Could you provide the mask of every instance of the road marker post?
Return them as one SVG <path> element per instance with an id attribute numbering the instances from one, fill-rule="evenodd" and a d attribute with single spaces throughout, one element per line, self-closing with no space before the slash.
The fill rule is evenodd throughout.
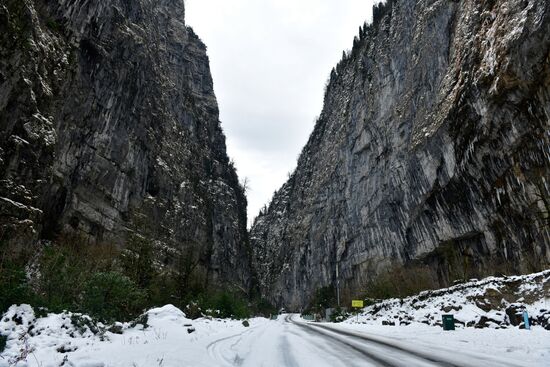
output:
<path id="1" fill-rule="evenodd" d="M 525 330 L 530 330 L 530 326 L 529 319 L 527 311 L 524 311 L 523 314 Z"/>
<path id="2" fill-rule="evenodd" d="M 362 309 L 364 306 L 364 301 L 362 300 L 352 300 L 352 308 L 356 309 L 357 321 L 358 322 L 359 322 L 358 317 L 359 313 L 359 309 Z"/>

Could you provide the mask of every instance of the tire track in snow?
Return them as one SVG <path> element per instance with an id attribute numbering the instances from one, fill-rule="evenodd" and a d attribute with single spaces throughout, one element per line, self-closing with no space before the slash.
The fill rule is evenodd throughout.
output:
<path id="1" fill-rule="evenodd" d="M 397 367 L 403 366 L 403 362 L 394 362 L 393 358 L 389 358 L 380 356 L 381 353 L 374 353 L 367 350 L 368 344 L 364 342 L 364 346 L 358 346 L 345 341 L 330 334 L 331 333 L 338 334 L 342 336 L 358 339 L 383 347 L 388 351 L 387 355 L 391 355 L 397 352 L 401 354 L 409 355 L 419 363 L 433 366 L 452 367 L 461 367 L 460 365 L 454 364 L 449 362 L 434 358 L 431 356 L 411 350 L 399 347 L 392 344 L 373 339 L 366 336 L 362 336 L 322 325 L 308 325 L 307 326 L 313 329 L 317 328 L 330 331 L 330 333 L 321 333 L 324 335 L 339 341 L 358 351 L 370 357 L 382 366 Z"/>
<path id="2" fill-rule="evenodd" d="M 283 335 L 280 341 L 279 348 L 279 350 L 283 357 L 283 359 L 285 363 L 284 367 L 300 367 L 297 363 L 293 355 L 292 354 L 290 345 L 288 341 L 288 338 L 284 335 Z"/>
<path id="3" fill-rule="evenodd" d="M 294 330 L 290 330 L 289 333 L 301 339 L 304 339 L 304 335 L 308 336 L 315 335 L 315 338 L 308 338 L 308 343 L 320 352 L 318 353 L 325 355 L 327 359 L 327 366 L 336 367 L 334 359 L 338 359 L 338 366 L 349 367 L 365 367 L 365 365 L 371 366 L 376 366 L 376 363 L 370 359 L 368 359 L 362 354 L 353 350 L 350 350 L 348 346 L 344 344 L 335 344 L 332 339 L 324 337 L 320 338 L 316 334 L 312 334 L 309 330 L 305 330 L 299 327 L 295 327 Z M 332 361 L 328 362 L 330 357 Z"/>
<path id="4" fill-rule="evenodd" d="M 227 341 L 237 338 L 237 340 L 228 347 L 231 351 L 242 339 L 245 335 L 253 332 L 258 327 L 253 327 L 248 330 L 229 336 L 215 340 L 208 344 L 206 348 L 208 354 L 211 358 L 215 360 L 223 363 L 228 366 L 241 366 L 244 360 L 236 354 L 234 358 L 227 355 L 227 350 L 221 350 Z"/>
<path id="5" fill-rule="evenodd" d="M 388 362 L 385 359 L 381 358 L 375 354 L 367 351 L 363 348 L 360 348 L 352 344 L 341 339 L 332 337 L 328 334 L 319 331 L 308 325 L 294 322 L 292 319 L 291 321 L 293 324 L 309 332 L 312 332 L 321 335 L 325 338 L 329 338 L 343 346 L 357 352 L 365 357 L 370 361 L 376 366 L 391 367 L 398 367 L 398 365 L 395 365 Z"/>
<path id="6" fill-rule="evenodd" d="M 378 365 L 385 366 L 422 365 L 431 366 L 460 367 L 497 366 L 501 367 L 504 366 L 515 367 L 518 365 L 479 357 L 475 363 L 465 361 L 457 362 L 456 355 L 452 361 L 438 356 L 425 353 L 403 346 L 388 342 L 374 336 L 373 337 L 355 332 L 339 329 L 326 325 L 311 323 L 297 322 L 289 315 L 285 320 L 289 321 L 297 325 L 317 333 L 322 334 L 326 337 L 340 342 L 354 349 L 371 358 L 375 359 Z M 404 364 L 405 360 L 400 360 L 400 358 L 406 358 L 406 364 Z"/>

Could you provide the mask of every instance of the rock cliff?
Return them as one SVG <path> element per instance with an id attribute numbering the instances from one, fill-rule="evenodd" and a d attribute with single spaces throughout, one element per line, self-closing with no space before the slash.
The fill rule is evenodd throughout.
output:
<path id="1" fill-rule="evenodd" d="M 75 235 L 91 243 L 114 243 L 122 245 L 133 235 L 142 236 L 154 242 L 160 260 L 168 264 L 177 253 L 187 253 L 199 258 L 207 281 L 232 283 L 247 288 L 250 280 L 246 222 L 246 199 L 233 166 L 228 159 L 205 46 L 184 21 L 184 0 L 120 0 L 98 1 L 72 0 L 1 0 L 0 5 L 0 239 L 14 248 L 25 248 L 43 239 L 54 240 L 62 236 Z"/>
<path id="2" fill-rule="evenodd" d="M 544 0 L 390 0 L 374 8 L 373 22 L 361 28 L 352 48 L 332 72 L 325 94 L 324 108 L 289 180 L 275 195 L 270 205 L 256 219 L 251 232 L 251 244 L 263 294 L 279 305 L 295 308 L 307 305 L 318 288 L 336 285 L 336 268 L 338 264 L 343 301 L 364 294 L 367 287 L 385 272 L 405 271 L 408 276 L 431 280 L 431 284 L 444 285 L 458 279 L 497 273 L 533 271 L 550 265 L 549 201 L 550 157 L 550 3 Z"/>

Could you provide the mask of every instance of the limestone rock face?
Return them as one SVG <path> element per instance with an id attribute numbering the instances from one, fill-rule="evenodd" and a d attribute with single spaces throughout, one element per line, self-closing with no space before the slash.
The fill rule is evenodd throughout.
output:
<path id="1" fill-rule="evenodd" d="M 457 1 L 425 0 L 390 0 L 374 9 L 374 23 L 362 28 L 353 48 L 333 71 L 326 92 L 323 111 L 290 179 L 275 195 L 270 205 L 256 220 L 251 232 L 255 268 L 258 272 L 263 294 L 279 305 L 296 308 L 306 305 L 318 288 L 336 284 L 336 265 L 339 265 L 341 286 L 344 299 L 361 294 L 370 280 L 396 266 L 422 268 L 441 286 L 459 278 L 496 273 L 532 271 L 550 265 L 549 202 L 550 150 L 550 2 L 543 0 L 469 0 Z"/>
<path id="2" fill-rule="evenodd" d="M 199 256 L 208 280 L 229 282 L 247 287 L 250 279 L 246 225 L 246 200 L 235 171 L 226 154 L 225 138 L 221 129 L 205 45 L 184 22 L 184 0 L 120 0 L 98 1 L 70 0 L 2 0 L 0 4 L 0 239 L 16 246 L 27 246 L 41 239 L 54 239 L 61 235 L 75 234 L 92 243 L 109 242 L 124 244 L 130 235 L 137 234 L 154 241 L 162 261 L 168 262 L 177 252 L 190 251 Z"/>

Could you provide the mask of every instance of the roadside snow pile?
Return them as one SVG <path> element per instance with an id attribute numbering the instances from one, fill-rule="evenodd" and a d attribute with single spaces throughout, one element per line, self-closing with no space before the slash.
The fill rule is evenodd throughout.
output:
<path id="1" fill-rule="evenodd" d="M 89 343 L 96 339 L 96 335 L 100 334 L 100 338 L 106 338 L 106 334 L 98 331 L 104 326 L 93 323 L 92 319 L 84 315 L 66 313 L 62 314 L 51 314 L 47 317 L 37 318 L 31 306 L 27 305 L 13 306 L 2 317 L 0 321 L 0 335 L 7 336 L 6 349 L 1 355 L 0 366 L 25 365 L 24 362 L 31 358 L 35 358 L 38 350 L 51 354 L 63 354 L 74 351 L 79 348 L 75 341 Z"/>
<path id="2" fill-rule="evenodd" d="M 492 328 L 497 329 L 513 327 L 524 328 L 523 319 L 523 312 L 527 311 L 529 316 L 530 324 L 550 330 L 550 269 L 544 272 L 522 276 L 500 277 L 490 277 L 479 281 L 475 280 L 448 288 L 432 291 L 426 291 L 414 296 L 403 299 L 389 299 L 364 308 L 358 319 L 354 317 L 347 319 L 346 323 L 360 323 L 390 325 L 408 325 L 412 323 L 421 323 L 433 326 L 442 326 L 442 314 L 453 314 L 458 327 Z"/>
<path id="3" fill-rule="evenodd" d="M 44 317 L 38 317 L 30 305 L 13 305 L 0 319 L 0 335 L 7 338 L 5 350 L 0 352 L 0 367 L 29 367 L 34 366 L 47 367 L 69 366 L 78 367 L 135 366 L 174 366 L 185 365 L 190 362 L 195 366 L 202 366 L 205 358 L 197 353 L 196 347 L 208 344 L 211 338 L 219 334 L 241 332 L 247 329 L 242 325 L 241 321 L 207 318 L 191 320 L 180 310 L 174 306 L 170 305 L 150 310 L 133 323 L 116 323 L 112 325 L 104 325 L 85 315 L 72 313 L 50 314 Z M 254 324 L 258 320 L 250 320 Z"/>

